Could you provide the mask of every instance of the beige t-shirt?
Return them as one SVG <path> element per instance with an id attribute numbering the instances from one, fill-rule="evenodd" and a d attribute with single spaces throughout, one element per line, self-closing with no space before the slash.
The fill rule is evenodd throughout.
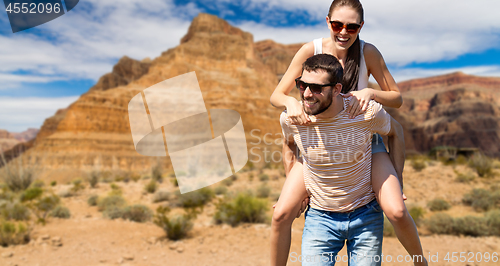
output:
<path id="1" fill-rule="evenodd" d="M 349 102 L 349 98 L 343 98 L 344 109 L 333 118 L 319 118 L 311 116 L 311 124 L 307 126 L 292 126 L 285 110 L 281 115 L 280 120 L 283 131 L 284 137 L 288 139 L 293 138 L 303 157 L 304 171 L 304 180 L 307 190 L 311 197 L 310 202 L 311 207 L 327 211 L 347 212 L 367 204 L 375 198 L 371 183 L 371 177 L 372 147 L 371 143 L 373 132 L 385 135 L 389 133 L 391 117 L 378 102 L 370 101 L 367 112 L 351 119 L 345 111 Z"/>

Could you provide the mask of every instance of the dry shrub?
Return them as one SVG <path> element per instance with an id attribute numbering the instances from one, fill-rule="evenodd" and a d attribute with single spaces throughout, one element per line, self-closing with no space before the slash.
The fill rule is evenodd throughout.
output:
<path id="1" fill-rule="evenodd" d="M 224 179 L 221 183 L 226 186 L 230 186 L 232 185 L 234 181 L 230 178 L 225 178 L 227 179 Z"/>
<path id="2" fill-rule="evenodd" d="M 383 235 L 387 237 L 395 237 L 396 235 L 394 228 L 386 216 L 384 214 L 384 226 Z"/>
<path id="3" fill-rule="evenodd" d="M 92 195 L 88 198 L 87 202 L 89 206 L 97 206 L 99 197 L 96 195 Z"/>
<path id="4" fill-rule="evenodd" d="M 124 208 L 122 218 L 128 220 L 130 220 L 136 222 L 145 222 L 150 220 L 152 216 L 152 212 L 147 206 L 139 204 L 135 204 L 137 205 L 128 206 Z"/>
<path id="5" fill-rule="evenodd" d="M 30 219 L 30 212 L 27 206 L 26 206 L 20 202 L 16 201 L 11 202 L 9 201 L 3 201 L 0 205 L 0 217 L 6 220 L 26 221 Z"/>
<path id="6" fill-rule="evenodd" d="M 464 204 L 471 206 L 477 211 L 486 211 L 491 210 L 497 208 L 500 204 L 500 191 L 491 191 L 483 189 L 473 189 L 472 191 L 464 195 L 463 200 L 462 200 Z"/>
<path id="7" fill-rule="evenodd" d="M 120 195 L 109 195 L 108 196 L 98 200 L 97 204 L 98 208 L 98 210 L 103 212 L 103 216 L 107 218 L 112 219 L 122 218 L 124 215 L 126 206 L 126 202 L 124 198 Z"/>
<path id="8" fill-rule="evenodd" d="M 171 195 L 171 193 L 167 191 L 161 190 L 160 190 L 156 192 L 153 197 L 153 202 L 156 203 L 160 202 L 167 201 L 170 199 Z"/>
<path id="9" fill-rule="evenodd" d="M 124 214 L 124 208 L 116 206 L 111 206 L 103 211 L 103 216 L 106 218 L 111 219 L 115 219 L 122 218 Z"/>
<path id="10" fill-rule="evenodd" d="M 31 230 L 28 227 L 24 222 L 12 222 L 0 220 L 0 246 L 6 247 L 12 245 L 25 244 L 29 242 L 30 238 L 30 234 Z"/>
<path id="11" fill-rule="evenodd" d="M 29 188 L 22 193 L 20 197 L 21 201 L 24 202 L 33 200 L 40 197 L 43 193 L 43 189 L 42 189 L 38 187 L 31 187 L 33 188 Z"/>
<path id="12" fill-rule="evenodd" d="M 450 215 L 443 213 L 436 213 L 427 220 L 426 221 L 426 225 L 429 230 L 431 233 L 440 234 L 452 234 L 454 231 L 454 220 Z"/>
<path id="13" fill-rule="evenodd" d="M 118 195 L 110 195 L 108 196 L 103 198 L 99 200 L 98 200 L 97 204 L 99 212 L 100 211 L 105 211 L 112 208 L 117 207 L 122 208 L 126 205 L 126 201 L 125 200 L 122 196 Z"/>
<path id="14" fill-rule="evenodd" d="M 215 193 L 210 188 L 206 187 L 204 187 L 204 188 L 183 194 L 178 194 L 177 199 L 177 201 L 176 205 L 185 208 L 195 208 L 204 206 L 207 203 L 214 197 Z"/>
<path id="15" fill-rule="evenodd" d="M 491 159 L 484 155 L 479 153 L 475 153 L 472 157 L 469 162 L 469 166 L 474 170 L 476 171 L 480 178 L 481 177 L 487 177 L 491 176 L 492 172 L 493 164 Z"/>
<path id="16" fill-rule="evenodd" d="M 222 186 L 218 186 L 214 189 L 214 193 L 217 195 L 223 195 L 227 194 L 228 190 L 226 186 L 224 186 L 220 185 Z"/>
<path id="17" fill-rule="evenodd" d="M 474 180 L 475 178 L 474 174 L 470 173 L 471 172 L 467 172 L 465 173 L 457 173 L 457 176 L 456 181 L 462 183 L 468 183 Z"/>
<path id="18" fill-rule="evenodd" d="M 197 216 L 193 213 L 187 213 L 183 215 L 169 216 L 170 209 L 166 207 L 159 206 L 157 210 L 155 216 L 154 223 L 165 231 L 168 239 L 173 240 L 178 240 L 186 237 L 191 229 L 193 228 L 193 224 L 192 220 Z"/>
<path id="19" fill-rule="evenodd" d="M 486 223 L 487 225 L 490 229 L 490 234 L 493 235 L 500 236 L 500 210 L 496 210 L 489 212 L 486 216 Z"/>
<path id="20" fill-rule="evenodd" d="M 50 212 L 50 216 L 65 219 L 69 219 L 71 216 L 70 210 L 66 207 L 62 206 L 59 205 Z"/>
<path id="21" fill-rule="evenodd" d="M 443 211 L 448 210 L 452 207 L 451 206 L 446 200 L 439 198 L 437 198 L 432 200 L 427 203 L 428 208 L 432 211 Z"/>
<path id="22" fill-rule="evenodd" d="M 152 167 L 151 171 L 151 175 L 152 179 L 156 181 L 157 182 L 161 183 L 163 180 L 162 173 L 162 169 L 160 164 L 158 162 L 156 165 Z"/>
<path id="23" fill-rule="evenodd" d="M 267 201 L 255 197 L 249 194 L 245 193 L 239 193 L 235 198 L 231 198 L 227 197 L 223 200 L 217 204 L 217 210 L 214 216 L 215 223 L 226 223 L 235 226 L 241 223 L 264 223 L 266 219 Z"/>
<path id="24" fill-rule="evenodd" d="M 271 192 L 271 191 L 270 187 L 264 184 L 263 184 L 257 188 L 256 195 L 259 198 L 268 198 Z"/>
<path id="25" fill-rule="evenodd" d="M 412 160 L 411 161 L 411 165 L 414 170 L 418 172 L 419 172 L 426 168 L 426 166 L 427 166 L 425 161 L 421 159 L 414 159 Z"/>
<path id="26" fill-rule="evenodd" d="M 454 230 L 454 234 L 460 235 L 475 236 L 475 237 L 480 236 L 484 236 L 489 234 L 489 230 L 485 217 L 464 216 L 466 217 L 455 218 L 453 225 Z"/>
<path id="27" fill-rule="evenodd" d="M 409 213 L 412 218 L 417 226 L 419 226 L 421 223 L 425 214 L 425 210 L 422 207 L 416 206 L 409 208 Z"/>
<path id="28" fill-rule="evenodd" d="M 269 176 L 266 174 L 262 174 L 260 175 L 259 176 L 259 180 L 265 182 L 263 181 L 267 181 L 269 180 Z"/>
<path id="29" fill-rule="evenodd" d="M 17 159 L 7 163 L 3 154 L 3 152 L 0 152 L 0 156 L 3 164 L 3 168 L 0 172 L 0 179 L 4 181 L 4 182 L 10 190 L 16 192 L 25 190 L 30 187 L 35 178 L 35 172 L 34 168 L 25 166 L 22 160 L 22 156 L 18 157 Z"/>
<path id="30" fill-rule="evenodd" d="M 46 218 L 50 211 L 51 211 L 60 203 L 60 199 L 58 196 L 54 195 L 50 195 L 42 197 L 33 203 L 32 205 L 30 204 L 35 215 L 37 216 L 38 220 L 37 222 L 44 224 L 46 223 Z"/>
<path id="31" fill-rule="evenodd" d="M 158 187 L 158 186 L 157 182 L 153 179 L 145 185 L 145 190 L 146 192 L 151 194 L 156 192 L 156 191 Z"/>
<path id="32" fill-rule="evenodd" d="M 85 187 L 84 183 L 83 185 L 83 180 L 81 179 L 77 179 L 72 181 L 73 187 L 72 185 L 71 191 L 76 194 L 80 191 L 84 189 Z"/>
<path id="33" fill-rule="evenodd" d="M 96 188 L 98 186 L 100 174 L 100 171 L 94 170 L 89 173 L 88 181 L 91 187 L 92 188 Z"/>

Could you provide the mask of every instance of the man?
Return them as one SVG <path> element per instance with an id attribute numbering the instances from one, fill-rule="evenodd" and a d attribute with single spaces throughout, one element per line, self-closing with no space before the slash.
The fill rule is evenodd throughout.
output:
<path id="1" fill-rule="evenodd" d="M 284 111 L 281 116 L 281 124 L 285 138 L 284 149 L 285 170 L 289 171 L 297 159 L 296 148 L 301 151 L 303 162 L 304 181 L 307 192 L 310 196 L 310 207 L 306 213 L 305 223 L 302 240 L 302 253 L 299 259 L 306 265 L 331 265 L 342 259 L 335 256 L 347 242 L 349 265 L 380 265 L 383 233 L 383 213 L 375 198 L 371 183 L 372 140 L 373 132 L 391 136 L 390 145 L 392 162 L 404 160 L 404 143 L 402 139 L 402 128 L 377 102 L 371 101 L 365 113 L 350 120 L 346 110 L 350 99 L 341 96 L 342 67 L 334 55 L 320 54 L 307 59 L 303 65 L 302 75 L 296 82 L 301 94 L 304 110 L 311 118 L 311 124 L 307 126 L 293 126 Z M 397 174 L 401 176 L 402 167 L 397 167 Z"/>

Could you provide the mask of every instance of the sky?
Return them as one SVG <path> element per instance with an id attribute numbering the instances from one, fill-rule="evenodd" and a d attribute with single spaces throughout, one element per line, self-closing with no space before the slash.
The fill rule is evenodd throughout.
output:
<path id="1" fill-rule="evenodd" d="M 0 11 L 0 129 L 6 129 L 12 132 L 21 132 L 31 127 L 39 128 L 45 119 L 53 115 L 57 109 L 67 107 L 96 83 L 100 76 L 111 71 L 114 64 L 124 55 L 135 59 L 156 58 L 163 52 L 178 45 L 181 39 L 186 33 L 192 19 L 201 12 L 217 15 L 233 25 L 253 34 L 255 41 L 270 39 L 283 44 L 304 43 L 320 37 L 328 37 L 329 33 L 325 20 L 331 1 L 309 0 L 242 0 L 238 1 L 222 0 L 203 1 L 199 0 L 122 0 L 118 1 L 102 0 L 80 0 L 79 4 L 65 15 L 37 27 L 12 34 L 6 10 Z M 474 75 L 500 77 L 500 0 L 459 1 L 455 0 L 426 0 L 412 1 L 390 0 L 364 0 L 365 24 L 360 33 L 361 39 L 373 44 L 380 50 L 392 74 L 397 82 L 415 78 L 434 76 L 459 71 Z"/>

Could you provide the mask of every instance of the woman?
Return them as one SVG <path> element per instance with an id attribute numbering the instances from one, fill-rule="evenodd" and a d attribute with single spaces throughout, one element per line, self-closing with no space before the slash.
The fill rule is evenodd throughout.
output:
<path id="1" fill-rule="evenodd" d="M 323 53 L 331 54 L 337 58 L 344 68 L 343 92 L 345 97 L 352 97 L 349 105 L 346 110 L 352 118 L 364 112 L 370 100 L 374 100 L 385 106 L 399 108 L 402 103 L 402 98 L 398 88 L 392 76 L 389 72 L 382 56 L 376 47 L 360 40 L 358 34 L 364 23 L 363 18 L 363 9 L 359 0 L 334 0 L 331 5 L 326 20 L 330 33 L 330 38 L 318 39 L 306 44 L 297 52 L 285 74 L 271 97 L 271 103 L 276 107 L 286 107 L 288 116 L 293 124 L 306 125 L 310 122 L 309 118 L 304 112 L 301 104 L 294 98 L 288 95 L 295 85 L 294 80 L 301 75 L 302 63 L 308 58 L 316 54 Z M 422 249 L 416 227 L 404 204 L 401 188 L 397 173 L 402 173 L 404 161 L 392 163 L 379 136 L 374 137 L 372 164 L 372 186 L 378 201 L 384 212 L 394 227 L 397 237 L 411 256 L 423 255 Z M 272 223 L 271 244 L 271 265 L 286 265 L 291 241 L 291 225 L 297 213 L 300 213 L 301 203 L 307 195 L 303 179 L 302 166 L 301 162 L 296 162 L 288 174 L 280 198 L 275 206 Z M 377 91 L 367 87 L 369 74 L 373 76 L 383 91 Z M 425 260 L 421 262 L 414 262 L 415 265 L 427 265 Z"/>

